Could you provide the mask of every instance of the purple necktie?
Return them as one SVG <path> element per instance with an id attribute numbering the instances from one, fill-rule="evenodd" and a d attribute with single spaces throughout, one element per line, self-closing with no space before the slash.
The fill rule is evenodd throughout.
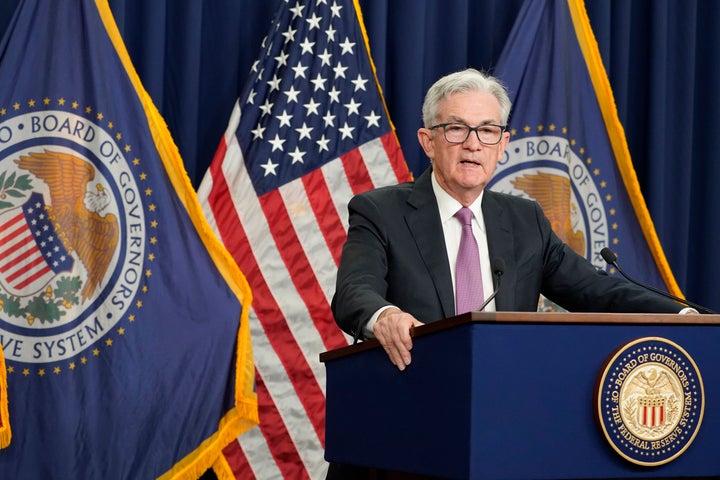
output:
<path id="1" fill-rule="evenodd" d="M 454 216 L 459 220 L 462 226 L 462 232 L 456 264 L 456 315 L 476 310 L 482 303 L 484 299 L 478 246 L 472 230 L 472 211 L 466 207 L 462 207 Z"/>

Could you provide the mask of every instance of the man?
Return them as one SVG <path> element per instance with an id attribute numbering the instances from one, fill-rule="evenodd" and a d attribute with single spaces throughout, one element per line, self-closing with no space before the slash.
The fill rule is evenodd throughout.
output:
<path id="1" fill-rule="evenodd" d="M 349 229 L 338 272 L 332 307 L 336 322 L 346 332 L 359 338 L 376 337 L 393 363 L 402 371 L 411 363 L 411 327 L 477 309 L 494 290 L 491 263 L 504 263 L 501 291 L 487 309 L 510 311 L 536 311 L 540 294 L 571 311 L 679 313 L 680 305 L 597 269 L 558 238 L 537 203 L 517 197 L 485 190 L 509 142 L 509 133 L 505 131 L 511 106 L 507 92 L 498 80 L 472 68 L 442 77 L 428 90 L 423 107 L 423 128 L 418 129 L 418 140 L 432 164 L 415 182 L 377 189 L 354 197 L 349 204 Z M 479 269 L 481 278 L 473 278 L 469 294 L 464 291 L 466 283 L 464 246 L 470 244 L 480 267 L 468 269 L 471 275 Z M 467 229 L 472 232 L 472 239 L 455 216 L 462 206 L 470 209 Z M 466 295 L 480 294 L 463 307 Z"/>

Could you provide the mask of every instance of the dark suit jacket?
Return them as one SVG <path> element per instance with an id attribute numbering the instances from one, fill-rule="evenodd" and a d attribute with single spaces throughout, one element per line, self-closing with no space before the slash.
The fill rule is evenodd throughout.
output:
<path id="1" fill-rule="evenodd" d="M 332 305 L 335 320 L 343 330 L 352 335 L 381 307 L 392 304 L 410 313 L 421 322 L 430 322 L 455 315 L 452 279 L 436 198 L 433 193 L 430 167 L 415 182 L 376 189 L 356 196 L 349 202 L 349 231 L 338 272 L 336 290 Z M 549 222 L 536 202 L 486 190 L 482 202 L 490 259 L 502 258 L 505 264 L 500 290 L 495 300 L 497 311 L 536 311 L 540 293 L 569 311 L 675 313 L 683 309 L 680 304 L 649 292 L 622 279 L 609 276 L 575 253 L 554 234 Z"/>

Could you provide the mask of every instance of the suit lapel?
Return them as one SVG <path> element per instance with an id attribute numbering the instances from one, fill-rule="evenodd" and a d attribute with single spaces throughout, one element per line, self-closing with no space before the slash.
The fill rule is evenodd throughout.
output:
<path id="1" fill-rule="evenodd" d="M 436 200 L 432 190 L 431 177 L 432 168 L 428 168 L 416 181 L 412 192 L 408 198 L 409 210 L 405 217 L 409 229 L 436 289 L 445 317 L 455 316 L 455 303 L 450 269 Z M 482 209 L 486 227 L 489 253 L 490 259 L 501 258 L 505 261 L 505 271 L 501 280 L 501 288 L 495 299 L 497 311 L 511 311 L 516 309 L 516 299 L 514 287 L 517 283 L 517 268 L 514 255 L 514 242 L 512 226 L 508 218 L 506 218 L 494 192 L 486 190 L 483 197 Z"/>
<path id="2" fill-rule="evenodd" d="M 413 190 L 408 198 L 409 210 L 405 217 L 407 225 L 416 244 L 425 265 L 433 282 L 443 310 L 443 314 L 446 318 L 455 315 L 455 306 L 451 273 L 436 200 L 432 190 L 431 177 L 432 168 L 428 168 L 417 180 Z"/>
<path id="3" fill-rule="evenodd" d="M 496 193 L 485 189 L 482 204 L 482 208 L 485 225 L 490 259 L 502 258 L 505 264 L 505 270 L 500 281 L 501 288 L 496 297 L 495 302 L 497 311 L 511 311 L 516 309 L 515 291 L 517 267 L 513 253 L 514 249 L 514 241 L 511 224 L 507 216 L 503 214 L 503 209 L 497 200 Z"/>

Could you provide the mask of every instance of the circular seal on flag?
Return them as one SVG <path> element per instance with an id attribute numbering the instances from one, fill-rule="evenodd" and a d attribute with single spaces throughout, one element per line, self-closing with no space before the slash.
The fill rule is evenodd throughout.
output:
<path id="1" fill-rule="evenodd" d="M 578 254 L 587 258 L 598 268 L 606 268 L 606 264 L 598 252 L 597 245 L 610 245 L 610 230 L 608 216 L 602 195 L 585 159 L 574 151 L 570 140 L 560 134 L 543 134 L 512 138 L 489 186 L 492 190 L 534 200 L 539 204 L 550 221 L 555 233 Z"/>
<path id="2" fill-rule="evenodd" d="M 82 354 L 81 361 L 87 361 L 87 351 L 99 352 L 98 345 L 109 345 L 112 340 L 106 337 L 130 311 L 134 299 L 143 286 L 147 243 L 144 199 L 150 190 L 141 190 L 136 164 L 129 159 L 131 147 L 116 126 L 106 121 L 101 114 L 83 116 L 79 108 L 68 106 L 68 111 L 61 108 L 44 110 L 36 108 L 3 117 L 0 123 L 0 334 L 8 361 L 39 365 L 38 372 L 46 373 L 42 365 L 67 361 Z M 31 370 L 26 367 L 23 375 L 30 375 Z"/>
<path id="3" fill-rule="evenodd" d="M 675 459 L 687 449 L 694 439 L 702 422 L 705 401 L 702 378 L 696 364 L 685 350 L 670 340 L 657 337 L 646 337 L 630 342 L 623 346 L 611 357 L 598 380 L 596 395 L 596 415 L 603 434 L 613 449 L 625 459 L 637 465 L 654 466 L 665 464 Z"/>

